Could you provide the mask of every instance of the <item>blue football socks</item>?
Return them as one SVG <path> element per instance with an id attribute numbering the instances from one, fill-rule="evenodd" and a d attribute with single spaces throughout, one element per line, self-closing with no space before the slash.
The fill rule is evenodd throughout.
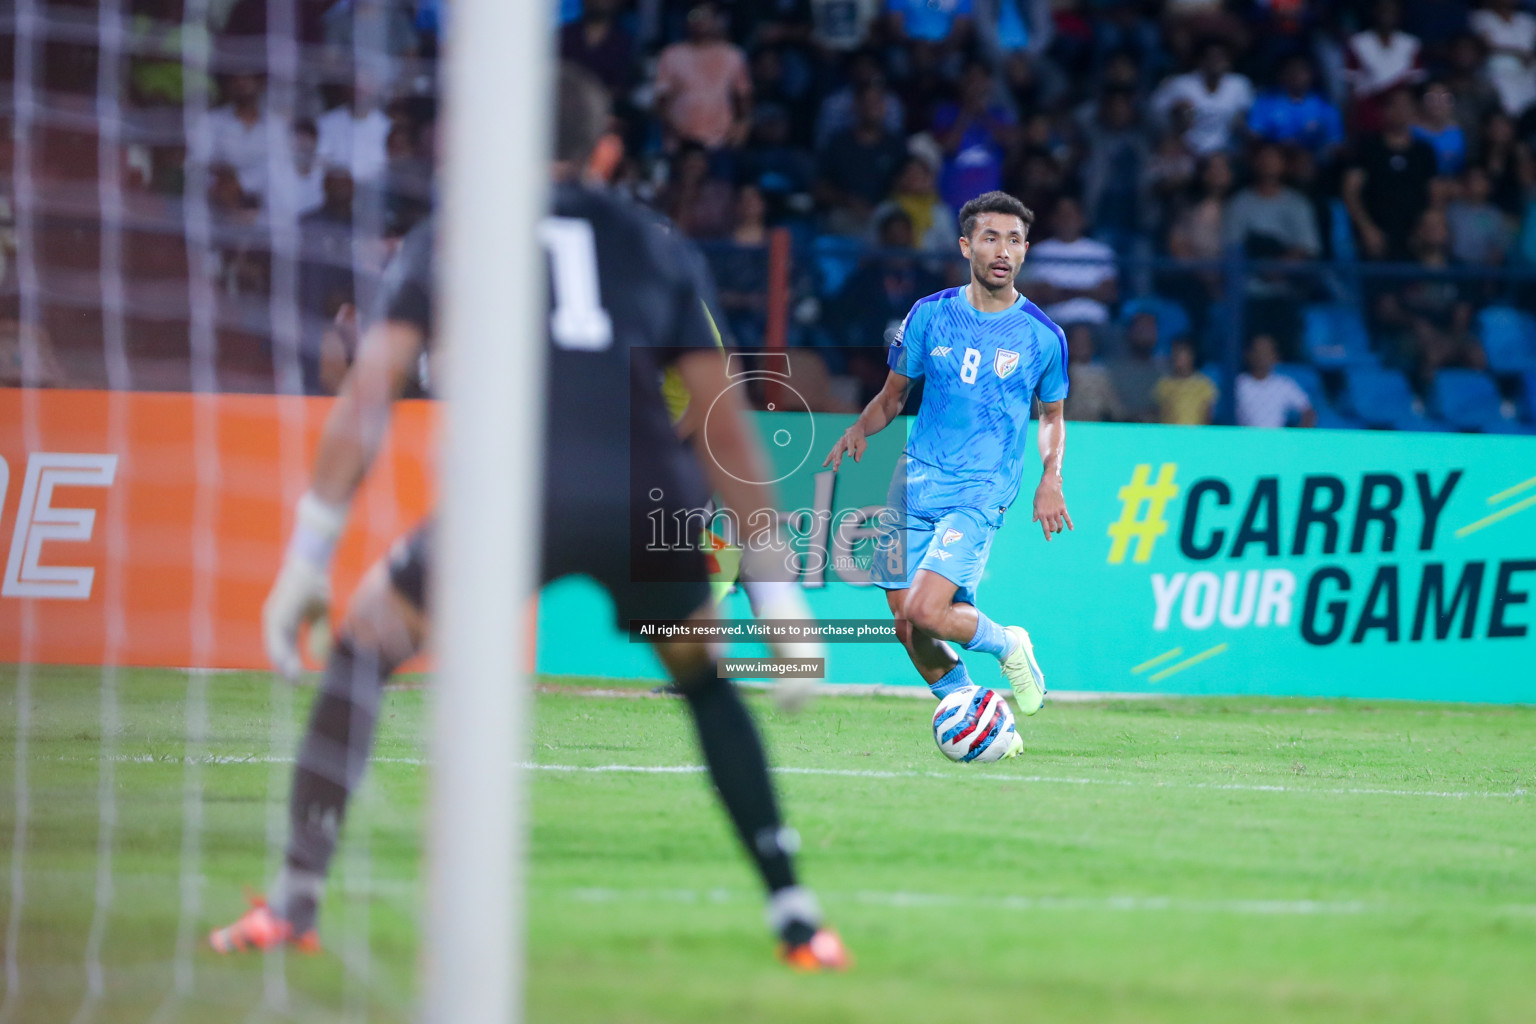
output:
<path id="1" fill-rule="evenodd" d="M 971 640 L 964 645 L 965 649 L 990 654 L 1002 661 L 1011 654 L 1013 644 L 1003 628 L 994 622 L 978 609 L 977 615 L 978 620 L 975 634 Z"/>
<path id="2" fill-rule="evenodd" d="M 958 661 L 953 668 L 936 682 L 929 684 L 931 690 L 935 697 L 941 700 L 950 694 L 957 691 L 974 685 L 969 677 L 963 661 Z"/>

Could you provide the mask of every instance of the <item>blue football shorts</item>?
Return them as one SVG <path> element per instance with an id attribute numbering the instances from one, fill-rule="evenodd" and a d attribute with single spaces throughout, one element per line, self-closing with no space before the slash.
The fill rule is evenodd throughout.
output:
<path id="1" fill-rule="evenodd" d="M 955 602 L 975 605 L 977 589 L 984 571 L 996 529 L 980 511 L 958 507 L 933 517 L 887 509 L 877 543 L 871 571 L 872 582 L 885 590 L 898 590 L 910 587 L 917 571 L 924 568 L 957 584 Z"/>

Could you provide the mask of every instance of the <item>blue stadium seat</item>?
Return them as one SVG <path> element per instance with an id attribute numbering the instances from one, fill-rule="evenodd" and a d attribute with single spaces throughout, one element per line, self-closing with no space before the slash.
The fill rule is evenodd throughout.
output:
<path id="1" fill-rule="evenodd" d="M 1322 406 L 1325 402 L 1321 381 L 1318 372 L 1314 367 L 1304 364 L 1282 363 L 1275 367 L 1276 372 L 1288 377 L 1297 383 L 1308 396 L 1315 408 Z"/>
<path id="2" fill-rule="evenodd" d="M 1316 427 L 1323 429 L 1362 429 L 1366 426 L 1361 420 L 1338 411 L 1331 405 L 1325 402 L 1314 402 L 1314 408 L 1316 415 Z"/>
<path id="3" fill-rule="evenodd" d="M 1478 331 L 1491 368 L 1497 373 L 1519 373 L 1536 368 L 1536 316 L 1508 306 L 1489 306 L 1478 314 Z"/>
<path id="4" fill-rule="evenodd" d="M 1208 377 L 1222 394 L 1230 394 L 1231 383 L 1226 378 L 1226 370 L 1223 364 L 1215 362 L 1208 362 L 1198 367 L 1199 371 Z"/>
<path id="5" fill-rule="evenodd" d="M 1365 425 L 1359 420 L 1336 411 L 1328 401 L 1324 393 L 1320 376 L 1315 368 L 1306 364 L 1282 363 L 1275 366 L 1275 372 L 1288 377 L 1297 383 L 1307 395 L 1316 414 L 1318 427 L 1332 429 L 1359 429 Z"/>
<path id="6" fill-rule="evenodd" d="M 1406 380 L 1400 372 L 1394 370 L 1362 366 L 1347 369 L 1344 396 L 1350 411 L 1369 427 L 1424 431 L 1444 429 L 1443 424 L 1438 424 L 1419 413 L 1414 407 L 1414 399 Z"/>
<path id="7" fill-rule="evenodd" d="M 1151 313 L 1156 318 L 1158 326 L 1157 354 L 1166 356 L 1174 339 L 1183 336 L 1188 336 L 1192 326 L 1189 315 L 1179 303 L 1156 295 L 1150 295 L 1131 299 L 1121 305 L 1120 322 L 1128 325 L 1132 318 L 1141 313 Z"/>
<path id="8" fill-rule="evenodd" d="M 1500 432 L 1509 424 L 1501 412 L 1501 397 L 1493 379 L 1479 371 L 1463 369 L 1443 369 L 1436 374 L 1432 389 L 1432 399 L 1439 417 L 1457 429 Z"/>
<path id="9" fill-rule="evenodd" d="M 818 274 L 821 294 L 824 298 L 836 295 L 848 278 L 858 266 L 860 259 L 866 251 L 865 245 L 858 239 L 831 235 L 824 235 L 817 238 L 813 245 L 813 257 Z"/>
<path id="10" fill-rule="evenodd" d="M 1342 263 L 1352 263 L 1357 261 L 1357 253 L 1353 236 L 1352 223 L 1347 207 L 1342 199 L 1335 198 L 1330 201 L 1330 239 L 1335 260 Z"/>
<path id="11" fill-rule="evenodd" d="M 1376 365 L 1378 361 L 1370 346 L 1369 332 L 1356 306 L 1349 304 L 1311 304 L 1305 308 L 1303 327 L 1303 347 L 1311 364 L 1326 368 Z"/>
<path id="12" fill-rule="evenodd" d="M 1520 402 L 1523 419 L 1530 424 L 1536 425 L 1536 370 L 1526 371 L 1521 377 L 1520 386 Z"/>

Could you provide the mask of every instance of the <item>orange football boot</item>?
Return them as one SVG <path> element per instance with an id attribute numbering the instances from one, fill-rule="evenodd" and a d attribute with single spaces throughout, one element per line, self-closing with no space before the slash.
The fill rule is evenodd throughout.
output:
<path id="1" fill-rule="evenodd" d="M 822 927 L 806 942 L 794 945 L 782 944 L 779 951 L 780 959 L 795 970 L 805 972 L 846 971 L 852 966 L 852 960 L 837 933 L 832 928 Z"/>
<path id="2" fill-rule="evenodd" d="M 251 897 L 251 908 L 234 923 L 210 933 L 209 942 L 214 950 L 223 954 L 253 950 L 267 951 L 284 944 L 292 946 L 306 954 L 319 953 L 321 946 L 314 927 L 296 936 L 291 923 L 276 915 L 261 897 Z"/>

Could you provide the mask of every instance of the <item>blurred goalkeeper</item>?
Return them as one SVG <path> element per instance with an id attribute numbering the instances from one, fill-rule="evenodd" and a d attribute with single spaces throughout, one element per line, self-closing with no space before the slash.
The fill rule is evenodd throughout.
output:
<path id="1" fill-rule="evenodd" d="M 687 514 L 704 509 L 709 494 L 696 462 L 673 431 L 659 389 L 662 370 L 669 363 L 709 417 L 709 481 L 743 523 L 763 521 L 746 534 L 766 556 L 771 518 L 750 513 L 777 508 L 770 488 L 742 482 L 763 479 L 762 455 L 726 375 L 725 361 L 708 323 L 688 249 L 654 224 L 653 217 L 600 187 L 622 155 L 618 141 L 607 133 L 608 99 L 602 88 L 583 72 L 561 68 L 553 210 L 540 229 L 550 249 L 554 300 L 550 319 L 542 550 L 544 581 L 570 574 L 591 575 L 610 592 L 622 628 L 634 619 L 712 618 L 705 554 L 696 545 L 650 550 L 646 511 Z M 385 680 L 427 642 L 432 528 L 429 522 L 407 537 L 366 576 L 337 635 L 298 755 L 291 796 L 289 845 L 269 898 L 209 938 L 217 951 L 265 949 L 284 943 L 317 950 L 316 916 L 348 801 L 364 777 Z M 264 610 L 265 644 L 275 668 L 292 679 L 301 669 L 297 643 L 300 625 L 317 621 L 329 604 L 328 568 L 349 505 L 386 431 L 392 403 L 418 372 L 433 333 L 431 222 L 409 234 L 385 281 L 380 318 L 367 332 L 324 430 L 309 491 L 300 501 L 288 554 Z M 836 933 L 822 926 L 815 898 L 797 882 L 793 860 L 797 837 L 781 820 L 761 740 L 747 708 L 705 644 L 683 641 L 656 646 L 694 719 L 705 762 L 732 822 L 768 891 L 768 918 L 786 962 L 804 970 L 842 969 L 848 960 Z"/>

